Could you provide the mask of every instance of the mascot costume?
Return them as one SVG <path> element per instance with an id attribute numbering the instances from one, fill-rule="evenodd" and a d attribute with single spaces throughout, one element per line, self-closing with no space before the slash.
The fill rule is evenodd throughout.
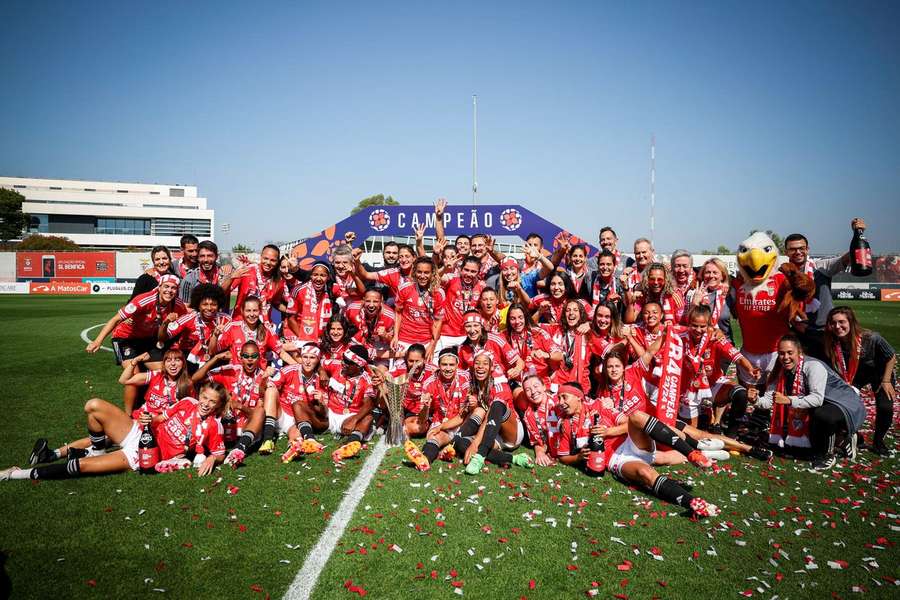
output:
<path id="1" fill-rule="evenodd" d="M 814 295 L 814 284 L 805 274 L 790 263 L 785 263 L 778 267 L 779 257 L 778 247 L 765 232 L 755 232 L 740 244 L 736 255 L 738 266 L 737 276 L 732 280 L 729 298 L 730 307 L 740 326 L 743 338 L 742 353 L 760 372 L 760 378 L 754 378 L 742 369 L 738 369 L 739 384 L 747 388 L 754 386 L 765 387 L 767 377 L 776 365 L 778 340 L 789 331 L 791 321 L 806 319 L 805 305 Z M 769 422 L 770 442 L 781 443 L 787 442 L 800 446 L 808 445 L 803 440 L 808 437 L 808 416 L 805 412 L 779 409 L 773 410 Z M 760 418 L 769 416 L 760 414 Z"/>

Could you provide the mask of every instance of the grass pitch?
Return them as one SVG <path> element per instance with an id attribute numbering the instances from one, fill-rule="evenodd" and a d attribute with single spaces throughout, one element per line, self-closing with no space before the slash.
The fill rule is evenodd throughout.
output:
<path id="1" fill-rule="evenodd" d="M 686 466 L 661 470 L 693 482 L 696 493 L 724 507 L 721 517 L 697 523 L 679 515 L 678 510 L 607 478 L 595 480 L 567 468 L 492 470 L 472 479 L 446 462 L 423 475 L 406 465 L 401 450 L 390 450 L 320 578 L 313 598 L 452 598 L 459 594 L 472 598 L 627 597 L 757 597 L 761 598 L 898 597 L 898 551 L 897 461 L 863 453 L 860 463 L 843 466 L 827 477 L 804 472 L 802 463 L 776 460 L 771 466 L 735 458 L 708 475 Z M 282 596 L 359 469 L 361 460 L 336 470 L 327 455 L 284 467 L 275 457 L 253 456 L 237 471 L 222 468 L 212 478 L 198 479 L 184 473 L 148 477 L 131 474 L 58 482 L 6 482 L 0 485 L 0 504 L 5 518 L 0 540 L 14 597 L 116 597 L 162 595 L 181 597 L 261 598 Z M 86 355 L 78 333 L 109 318 L 123 298 L 0 297 L 0 313 L 7 339 L 0 362 L 0 380 L 5 390 L 0 467 L 24 463 L 35 438 L 44 434 L 53 445 L 85 435 L 82 403 L 92 395 L 119 402 L 121 392 L 111 354 Z M 900 343 L 900 321 L 896 304 L 852 303 L 864 324 L 881 332 L 896 348 Z"/>

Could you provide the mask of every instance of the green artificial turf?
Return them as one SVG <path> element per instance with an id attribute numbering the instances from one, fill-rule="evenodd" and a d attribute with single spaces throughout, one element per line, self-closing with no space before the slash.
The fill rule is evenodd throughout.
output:
<path id="1" fill-rule="evenodd" d="M 392 598 L 453 598 L 460 592 L 471 598 L 575 598 L 595 589 L 598 597 L 626 596 L 632 598 L 739 597 L 741 591 L 768 598 L 897 597 L 898 551 L 897 460 L 876 461 L 865 452 L 857 466 L 838 469 L 830 479 L 802 471 L 803 463 L 776 460 L 771 467 L 734 458 L 715 473 L 703 474 L 687 466 L 667 469 L 677 477 L 693 479 L 696 492 L 726 509 L 721 518 L 692 522 L 667 505 L 610 479 L 592 480 L 568 468 L 492 470 L 472 479 L 444 462 L 422 475 L 405 463 L 400 449 L 391 449 L 321 577 L 313 598 Z M 362 464 L 359 459 L 336 471 L 327 455 L 283 467 L 276 457 L 250 456 L 244 469 L 220 469 L 212 478 L 198 479 L 183 473 L 153 476 L 129 474 L 59 482 L 3 482 L 0 486 L 0 507 L 5 518 L 0 540 L 14 597 L 124 597 L 153 595 L 240 598 L 281 597 Z M 34 438 L 45 434 L 53 444 L 84 435 L 83 402 L 93 395 L 120 402 L 119 372 L 108 352 L 86 355 L 80 330 L 104 322 L 124 299 L 0 296 L 0 313 L 6 338 L 0 368 L 5 414 L 0 430 L 0 467 L 26 462 Z M 853 302 L 864 324 L 881 332 L 896 347 L 900 342 L 897 305 Z M 833 570 L 827 562 L 843 560 L 847 568 Z"/>

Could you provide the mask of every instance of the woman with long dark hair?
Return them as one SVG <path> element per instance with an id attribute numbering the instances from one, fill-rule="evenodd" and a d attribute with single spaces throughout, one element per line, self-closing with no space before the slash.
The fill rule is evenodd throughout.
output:
<path id="1" fill-rule="evenodd" d="M 896 352 L 880 334 L 861 327 L 852 309 L 846 306 L 839 306 L 832 309 L 827 316 L 824 337 L 824 350 L 831 366 L 843 380 L 858 389 L 870 386 L 876 400 L 876 415 L 871 450 L 880 455 L 888 455 L 889 451 L 884 441 L 893 419 L 893 406 L 896 399 Z"/>

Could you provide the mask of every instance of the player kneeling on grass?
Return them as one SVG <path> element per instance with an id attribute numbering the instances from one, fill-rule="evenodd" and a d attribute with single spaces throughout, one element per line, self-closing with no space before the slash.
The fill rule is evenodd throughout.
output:
<path id="1" fill-rule="evenodd" d="M 527 454 L 511 454 L 521 443 L 524 437 L 524 428 L 512 404 L 512 397 L 509 387 L 504 381 L 494 382 L 492 356 L 486 351 L 475 355 L 471 369 L 469 395 L 475 398 L 475 406 L 454 437 L 454 446 L 457 454 L 463 458 L 468 474 L 474 475 L 480 472 L 486 460 L 501 466 L 513 464 L 530 468 L 534 463 Z"/>
<path id="2" fill-rule="evenodd" d="M 361 449 L 363 441 L 369 438 L 372 430 L 373 420 L 372 412 L 375 405 L 375 389 L 369 370 L 368 353 L 365 347 L 355 343 L 344 352 L 341 364 L 325 366 L 329 378 L 327 388 L 327 411 L 316 406 L 306 405 L 311 409 L 302 413 L 298 419 L 298 427 L 304 438 L 311 437 L 313 428 L 320 430 L 329 429 L 336 437 L 340 435 L 342 445 L 331 454 L 336 463 L 356 455 Z"/>
<path id="3" fill-rule="evenodd" d="M 599 434 L 605 438 L 604 452 L 608 469 L 618 478 L 641 486 L 657 497 L 688 509 L 698 516 L 715 516 L 719 512 L 717 507 L 691 495 L 683 485 L 657 473 L 652 467 L 657 441 L 670 445 L 676 450 L 686 455 L 692 463 L 706 468 L 713 462 L 700 452 L 691 448 L 676 432 L 653 417 L 639 411 L 628 416 L 615 410 L 613 402 L 587 399 L 577 382 L 570 382 L 560 386 L 555 409 L 558 419 L 556 427 L 549 430 L 549 440 L 552 455 L 560 462 L 581 468 L 585 468 L 589 456 L 588 443 L 590 436 Z"/>
<path id="4" fill-rule="evenodd" d="M 115 473 L 139 469 L 139 442 L 144 424 L 151 423 L 159 446 L 162 460 L 156 464 L 156 470 L 161 472 L 181 469 L 195 464 L 200 476 L 208 475 L 223 460 L 225 452 L 221 427 L 217 418 L 225 406 L 227 395 L 224 387 L 217 383 L 207 382 L 201 386 L 197 399 L 187 397 L 154 416 L 144 412 L 139 420 L 133 420 L 123 411 L 109 402 L 94 398 L 85 404 L 89 437 L 50 451 L 45 438 L 37 440 L 30 458 L 31 468 L 21 469 L 15 466 L 0 472 L 0 480 L 19 479 L 65 479 L 88 475 Z M 109 441 L 121 448 L 112 452 L 105 451 Z M 49 464 L 59 459 L 65 459 L 65 463 Z"/>
<path id="5" fill-rule="evenodd" d="M 389 377 L 395 379 L 406 376 L 406 389 L 403 401 L 403 427 L 408 437 L 424 437 L 429 427 L 429 412 L 430 404 L 425 402 L 424 391 L 425 382 L 429 379 L 436 369 L 434 365 L 425 361 L 426 349 L 423 344 L 414 343 L 407 348 L 403 363 L 387 373 Z"/>
<path id="6" fill-rule="evenodd" d="M 308 343 L 299 350 L 291 352 L 299 358 L 299 364 L 286 366 L 269 378 L 265 398 L 266 420 L 263 433 L 264 441 L 260 449 L 260 454 L 270 454 L 274 449 L 274 439 L 277 432 L 287 433 L 290 443 L 289 449 L 282 457 L 283 462 L 289 462 L 301 453 L 314 453 L 322 451 L 325 447 L 312 438 L 313 432 L 307 413 L 314 406 L 325 408 L 324 400 L 326 392 L 325 382 L 321 376 L 320 364 L 321 350 L 315 343 Z"/>
<path id="7" fill-rule="evenodd" d="M 237 442 L 226 458 L 226 463 L 235 468 L 243 462 L 247 454 L 260 443 L 265 414 L 262 400 L 268 377 L 274 374 L 274 368 L 270 367 L 264 370 L 260 367 L 260 349 L 256 341 L 247 341 L 241 347 L 239 355 L 240 364 L 228 364 L 231 355 L 229 350 L 220 352 L 202 366 L 192 377 L 193 383 L 198 384 L 208 378 L 212 381 L 220 383 L 228 390 L 229 398 L 227 414 L 234 418 L 238 436 Z"/>
<path id="8" fill-rule="evenodd" d="M 426 435 L 426 441 L 421 452 L 412 440 L 407 441 L 404 447 L 408 458 L 414 463 L 419 470 L 426 471 L 430 468 L 430 464 L 440 457 L 451 461 L 455 455 L 455 451 L 451 443 L 458 430 L 477 404 L 477 399 L 469 394 L 469 373 L 458 369 L 459 361 L 455 346 L 440 350 L 437 372 L 431 374 L 423 385 L 422 402 L 429 406 L 430 421 Z"/>

